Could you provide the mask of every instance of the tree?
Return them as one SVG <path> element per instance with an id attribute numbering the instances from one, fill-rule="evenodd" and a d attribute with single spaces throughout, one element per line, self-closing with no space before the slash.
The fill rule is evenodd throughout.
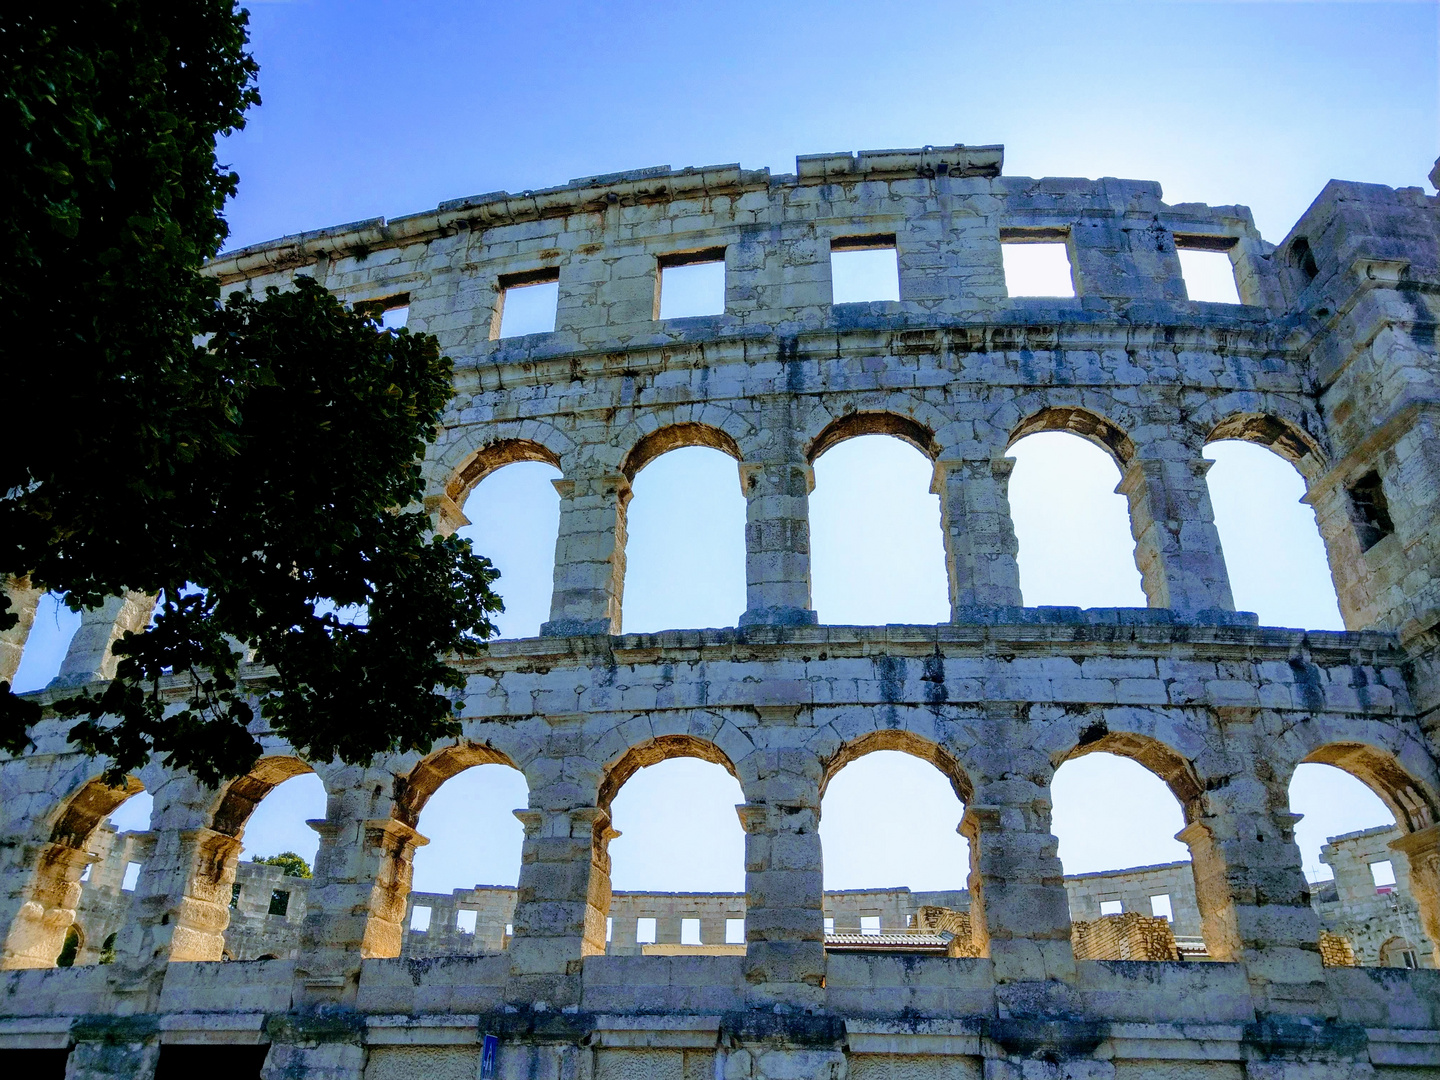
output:
<path id="1" fill-rule="evenodd" d="M 253 863 L 283 868 L 283 876 L 308 879 L 312 877 L 311 868 L 304 858 L 291 851 L 287 851 L 272 856 L 254 858 Z"/>
<path id="2" fill-rule="evenodd" d="M 0 336 L 0 363 L 18 407 L 0 466 L 0 573 L 60 592 L 76 611 L 128 590 L 160 596 L 152 627 L 117 643 L 118 677 L 96 696 L 81 693 L 55 706 L 58 715 L 80 718 L 70 736 L 84 750 L 110 757 L 112 776 L 132 770 L 156 754 L 212 783 L 248 770 L 260 751 L 248 728 L 257 703 L 270 726 L 311 757 L 358 762 L 385 750 L 423 749 L 457 730 L 448 693 L 464 684 L 445 656 L 474 652 L 493 631 L 495 570 L 462 540 L 432 536 L 416 506 L 422 490 L 417 463 L 451 393 L 450 364 L 428 335 L 388 331 L 303 277 L 292 290 L 220 300 L 218 284 L 199 271 L 227 236 L 222 208 L 239 180 L 216 160 L 216 139 L 243 126 L 245 109 L 258 102 L 255 62 L 245 51 L 247 15 L 225 0 L 159 6 L 138 0 L 87 0 L 55 10 L 30 8 L 0 15 L 0 147 L 7 164 L 0 177 L 8 213 L 0 227 L 0 304 L 42 333 Z M 0 748 L 22 753 L 41 710 L 0 682 Z M 259 698 L 237 681 L 243 641 L 275 672 Z M 0 631 L 16 622 L 0 592 Z"/>

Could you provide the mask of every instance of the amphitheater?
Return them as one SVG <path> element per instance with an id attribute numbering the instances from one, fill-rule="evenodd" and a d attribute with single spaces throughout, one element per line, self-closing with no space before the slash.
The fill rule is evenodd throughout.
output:
<path id="1" fill-rule="evenodd" d="M 462 527 L 465 496 L 491 472 L 516 461 L 545 461 L 562 472 L 552 611 L 538 638 L 498 641 L 463 662 L 460 742 L 360 767 L 302 759 L 272 735 L 254 772 L 214 790 L 154 763 L 113 789 L 49 722 L 26 757 L 0 762 L 1 1057 L 10 1075 L 95 1080 L 169 1080 L 194 1071 L 284 1080 L 758 1080 L 1412 1078 L 1440 1074 L 1440 527 L 1439 199 L 1419 189 L 1331 181 L 1279 245 L 1262 240 L 1244 206 L 1168 205 L 1153 181 L 1007 178 L 1000 146 L 960 146 L 800 157 L 791 176 L 727 166 L 590 176 L 553 189 L 462 198 L 425 213 L 306 233 L 230 253 L 208 267 L 227 289 L 259 289 L 310 274 L 347 301 L 401 309 L 455 360 L 455 395 L 428 460 L 426 510 L 442 533 Z M 821 626 L 811 606 L 808 502 L 816 456 L 845 439 L 878 432 L 905 440 L 934 461 L 952 614 L 943 625 Z M 746 500 L 747 606 L 734 627 L 620 634 L 630 481 L 662 452 L 695 444 L 732 455 Z M 1070 431 L 1100 446 L 1121 470 L 1147 608 L 1024 607 L 1007 493 L 1013 442 L 1042 430 Z M 972 861 L 963 895 L 859 897 L 824 892 L 818 816 L 826 785 L 847 762 L 884 749 L 933 763 L 961 799 Z M 1064 878 L 1050 824 L 1050 779 L 1065 761 L 1097 750 L 1130 757 L 1163 779 L 1183 808 L 1190 862 L 1129 873 L 1163 874 L 1177 911 L 1139 947 L 1079 902 L 1105 886 Z M 1206 486 L 1204 445 L 1219 438 L 1258 442 L 1300 470 L 1329 559 L 1346 632 L 1275 628 L 1235 608 Z M 673 756 L 695 756 L 730 771 L 744 790 L 745 895 L 663 898 L 611 892 L 610 802 L 635 771 Z M 1374 895 L 1313 896 L 1302 872 L 1286 785 L 1299 764 L 1335 765 L 1367 784 L 1394 814 L 1395 828 L 1335 838 L 1326 855 L 1337 869 L 1389 854 L 1402 872 L 1415 946 L 1402 966 L 1381 956 L 1384 914 L 1337 947 L 1335 912 Z M 409 896 L 419 814 L 438 787 L 464 769 L 496 762 L 521 770 L 530 791 L 519 885 L 506 895 Z M 239 858 L 246 819 L 276 784 L 307 771 L 322 779 L 328 797 L 314 879 L 284 905 L 285 945 L 260 953 L 245 889 L 286 890 Z M 105 819 L 141 789 L 155 798 L 151 829 L 124 840 L 144 864 L 102 964 L 92 939 L 71 966 L 57 966 L 72 924 L 95 903 L 116 838 Z M 148 618 L 149 598 L 131 594 L 85 615 L 57 681 L 69 687 L 108 677 L 114 638 Z M 1011 297 L 1002 249 L 1028 242 L 1064 245 L 1074 297 Z M 894 250 L 899 300 L 833 303 L 831 259 L 850 250 Z M 722 312 L 661 319 L 668 270 L 723 264 Z M 725 948 L 637 941 L 633 921 L 684 916 L 741 927 Z M 1188 300 L 1179 251 L 1228 254 L 1240 304 Z M 539 282 L 557 285 L 553 331 L 502 337 L 504 298 Z M 413 931 L 417 899 L 442 911 L 436 931 L 463 908 L 488 913 L 469 940 Z M 29 628 L 26 620 L 0 644 L 0 679 L 15 672 Z M 10 592 L 32 613 L 38 594 L 12 582 Z M 1175 953 L 1151 959 L 1167 933 Z"/>

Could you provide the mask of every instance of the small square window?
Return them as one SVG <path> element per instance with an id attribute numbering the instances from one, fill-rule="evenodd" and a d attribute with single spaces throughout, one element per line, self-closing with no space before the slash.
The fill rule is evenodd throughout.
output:
<path id="1" fill-rule="evenodd" d="M 681 945 L 702 945 L 700 919 L 681 919 Z"/>
<path id="2" fill-rule="evenodd" d="M 1162 917 L 1169 921 L 1173 921 L 1173 914 L 1170 895 L 1162 894 L 1150 897 L 1152 915 L 1156 917 Z"/>
<path id="3" fill-rule="evenodd" d="M 1374 884 L 1377 888 L 1390 888 L 1396 884 L 1396 879 L 1393 864 L 1390 860 L 1371 862 L 1369 866 Z"/>
<path id="4" fill-rule="evenodd" d="M 380 320 L 381 326 L 386 329 L 400 329 L 406 327 L 408 322 L 409 304 L 389 309 L 381 313 Z"/>
<path id="5" fill-rule="evenodd" d="M 377 320 L 383 329 L 401 329 L 407 325 L 410 301 L 410 297 L 407 293 L 373 300 L 355 302 L 354 309 Z"/>
<path id="6" fill-rule="evenodd" d="M 421 906 L 417 905 L 412 910 L 410 925 L 411 930 L 418 933 L 428 933 L 430 926 L 432 914 L 432 908 L 428 906 Z"/>
<path id="7" fill-rule="evenodd" d="M 1102 916 L 1118 915 L 1123 913 L 1123 903 L 1119 900 L 1100 901 L 1100 912 Z"/>
<path id="8" fill-rule="evenodd" d="M 727 944 L 746 944 L 745 919 L 727 918 L 725 926 L 725 940 Z"/>
<path id="9" fill-rule="evenodd" d="M 898 259 L 894 234 L 891 235 L 838 238 L 832 241 L 831 258 L 832 288 L 832 304 L 900 300 Z"/>
<path id="10" fill-rule="evenodd" d="M 275 889 L 271 894 L 268 911 L 268 915 L 283 917 L 288 914 L 288 907 L 290 900 L 290 891 Z"/>
<path id="11" fill-rule="evenodd" d="M 636 940 L 638 944 L 652 944 L 656 942 L 656 918 L 638 918 L 636 929 Z"/>
<path id="12" fill-rule="evenodd" d="M 1188 298 L 1193 301 L 1233 304 L 1240 304 L 1234 266 L 1227 249 L 1234 246 L 1234 239 L 1227 237 L 1208 238 L 1176 236 L 1176 245 Z"/>
<path id="13" fill-rule="evenodd" d="M 832 917 L 828 917 L 824 919 L 824 932 L 827 934 L 835 934 L 835 919 Z"/>
<path id="14" fill-rule="evenodd" d="M 559 272 L 556 267 L 535 271 L 501 276 L 499 280 L 499 294 L 496 313 L 492 326 L 492 338 L 503 339 L 534 334 L 554 332 L 558 306 L 558 290 Z"/>
<path id="15" fill-rule="evenodd" d="M 132 892 L 136 889 L 142 865 L 140 862 L 128 862 L 122 879 L 121 888 L 123 891 Z"/>
<path id="16" fill-rule="evenodd" d="M 507 923 L 505 925 L 504 934 L 507 939 L 513 937 L 514 930 L 513 929 L 513 924 Z"/>
<path id="17" fill-rule="evenodd" d="M 1348 488 L 1352 520 L 1355 525 L 1362 551 L 1366 551 L 1394 532 L 1394 525 L 1388 509 L 1388 503 L 1378 472 L 1372 470 L 1358 479 Z"/>
<path id="18" fill-rule="evenodd" d="M 465 934 L 475 934 L 478 912 L 472 909 L 459 909 L 456 916 L 456 927 L 459 932 Z"/>
<path id="19" fill-rule="evenodd" d="M 861 934 L 866 935 L 877 935 L 881 934 L 881 916 L 862 916 L 860 921 L 861 925 Z"/>
<path id="20" fill-rule="evenodd" d="M 662 320 L 723 314 L 725 309 L 725 280 L 724 247 L 664 256 L 658 259 L 656 318 Z"/>
<path id="21" fill-rule="evenodd" d="M 1026 230 L 1002 229 L 1001 234 L 1001 250 L 1008 296 L 1021 297 L 1071 298 L 1076 295 L 1065 231 L 1056 229 Z"/>

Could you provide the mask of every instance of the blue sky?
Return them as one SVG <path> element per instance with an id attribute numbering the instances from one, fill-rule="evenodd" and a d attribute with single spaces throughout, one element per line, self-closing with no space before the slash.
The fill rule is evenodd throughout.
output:
<path id="1" fill-rule="evenodd" d="M 974 3 L 485 4 L 345 1 L 254 4 L 252 26 L 264 104 L 220 153 L 241 175 L 240 195 L 230 208 L 231 247 L 358 219 L 411 213 L 466 194 L 551 186 L 579 176 L 649 166 L 735 162 L 789 173 L 796 154 L 951 143 L 1005 143 L 1007 174 L 1158 179 L 1168 200 L 1249 204 L 1265 237 L 1277 242 L 1331 177 L 1420 186 L 1437 155 L 1437 4 L 1431 3 L 1008 2 Z M 825 622 L 937 621 L 946 618 L 937 515 L 926 463 L 911 448 L 879 436 L 840 445 L 819 460 L 813 506 L 815 606 Z M 636 477 L 624 619 L 628 630 L 733 624 L 743 603 L 742 500 L 732 460 L 698 448 L 663 456 Z M 1012 495 L 1026 603 L 1143 604 L 1114 465 L 1078 438 L 1042 434 L 1016 445 Z M 823 813 L 828 886 L 960 887 L 966 871 L 958 802 L 930 765 L 880 753 L 849 766 L 833 783 Z M 1238 604 L 1274 626 L 1338 627 L 1334 596 L 1298 475 L 1263 449 L 1220 443 L 1208 478 Z M 735 782 L 715 766 L 679 760 L 641 771 L 616 798 L 616 888 L 743 888 Z M 1131 763 L 1096 755 L 1063 766 L 1055 781 L 1055 826 L 1067 872 L 1181 859 L 1179 810 L 1156 779 Z M 510 811 L 525 803 L 523 780 L 499 766 L 472 770 L 443 787 L 420 823 L 434 842 L 417 858 L 416 887 L 427 891 L 516 880 L 520 830 Z M 544 465 L 512 465 L 480 485 L 467 508 L 477 543 L 504 571 L 505 634 L 532 634 L 547 613 L 556 498 Z M 1308 870 L 1325 836 L 1390 820 L 1360 785 L 1326 766 L 1304 766 L 1291 792 Z M 324 807 L 316 780 L 297 778 L 264 802 L 247 832 L 252 851 L 314 850 L 314 835 L 300 823 Z M 24 676 L 41 685 L 54 671 L 66 630 L 50 615 Z"/>

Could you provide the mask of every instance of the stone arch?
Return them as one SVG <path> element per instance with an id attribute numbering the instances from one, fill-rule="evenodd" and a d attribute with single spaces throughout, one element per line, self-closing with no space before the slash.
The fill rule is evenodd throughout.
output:
<path id="1" fill-rule="evenodd" d="M 1078 436 L 1098 446 L 1110 455 L 1122 472 L 1136 454 L 1135 443 L 1122 427 L 1089 407 L 1046 405 L 1028 414 L 1011 428 L 1006 444 L 1007 449 L 1026 436 L 1048 431 L 1064 432 Z"/>
<path id="2" fill-rule="evenodd" d="M 1110 753 L 1136 762 L 1163 781 L 1180 805 L 1187 824 L 1199 819 L 1204 813 L 1204 784 L 1193 762 L 1184 755 L 1154 735 L 1125 730 L 1111 731 L 1106 719 L 1095 720 L 1077 732 L 1075 744 L 1054 762 L 1056 769 L 1067 761 L 1098 752 Z"/>
<path id="3" fill-rule="evenodd" d="M 910 416 L 892 411 L 850 411 L 832 419 L 806 443 L 805 457 L 812 464 L 826 451 L 847 440 L 866 435 L 889 435 L 909 444 L 933 461 L 941 454 L 941 446 L 933 428 Z"/>
<path id="4" fill-rule="evenodd" d="M 124 802 L 145 788 L 137 777 L 126 775 L 113 785 L 102 775 L 84 780 L 56 807 L 47 840 L 26 844 L 23 856 L 31 868 L 28 880 L 10 915 L 0 962 L 0 969 L 54 967 L 63 947 L 66 932 L 74 922 L 82 888 L 79 880 L 91 858 L 83 848 L 97 827 Z"/>
<path id="5" fill-rule="evenodd" d="M 608 765 L 601 781 L 596 805 L 608 815 L 613 798 L 630 778 L 642 768 L 673 758 L 692 757 L 719 765 L 743 784 L 740 774 L 728 755 L 715 743 L 688 734 L 667 734 L 657 736 L 629 748 Z"/>
<path id="6" fill-rule="evenodd" d="M 1211 403 L 1190 418 L 1204 444 L 1224 440 L 1244 441 L 1265 447 L 1293 465 L 1309 484 L 1328 469 L 1328 455 L 1321 441 L 1308 430 L 1306 421 L 1314 419 L 1310 411 L 1281 399 L 1253 394 L 1235 394 Z"/>
<path id="7" fill-rule="evenodd" d="M 638 439 L 627 453 L 620 467 L 622 473 L 632 482 L 641 469 L 662 455 L 672 450 L 688 447 L 707 447 L 724 453 L 738 461 L 743 459 L 741 448 L 733 436 L 721 428 L 698 422 L 680 421 L 656 428 Z"/>
<path id="8" fill-rule="evenodd" d="M 423 758 L 407 772 L 396 777 L 394 785 L 394 808 L 391 816 L 413 830 L 426 803 L 444 783 L 471 767 L 488 764 L 500 764 L 524 772 L 512 757 L 488 744 L 469 740 L 435 751 Z"/>
<path id="9" fill-rule="evenodd" d="M 561 469 L 561 455 L 545 443 L 529 438 L 500 438 L 470 452 L 450 470 L 444 482 L 444 495 L 452 501 L 457 508 L 462 506 L 470 493 L 485 478 L 506 465 L 524 461 L 537 461 Z"/>
<path id="10" fill-rule="evenodd" d="M 239 839 L 251 814 L 261 801 L 278 785 L 296 776 L 315 772 L 306 761 L 290 755 L 273 755 L 260 758 L 250 771 L 232 781 L 224 787 L 211 818 L 211 826 L 216 832 Z"/>
<path id="11" fill-rule="evenodd" d="M 1345 771 L 1368 786 L 1384 803 L 1394 816 L 1397 825 L 1403 833 L 1414 833 L 1432 827 L 1440 820 L 1435 795 L 1402 764 L 1396 754 L 1363 742 L 1346 740 L 1327 742 L 1308 753 L 1299 763 L 1327 764 Z"/>
<path id="12" fill-rule="evenodd" d="M 823 770 L 819 794 L 822 799 L 830 782 L 845 766 L 862 757 L 878 751 L 898 751 L 932 764 L 944 775 L 960 801 L 968 805 L 973 799 L 973 785 L 966 770 L 957 758 L 940 743 L 908 730 L 887 728 L 874 731 L 845 742 L 831 755 L 822 761 Z"/>

